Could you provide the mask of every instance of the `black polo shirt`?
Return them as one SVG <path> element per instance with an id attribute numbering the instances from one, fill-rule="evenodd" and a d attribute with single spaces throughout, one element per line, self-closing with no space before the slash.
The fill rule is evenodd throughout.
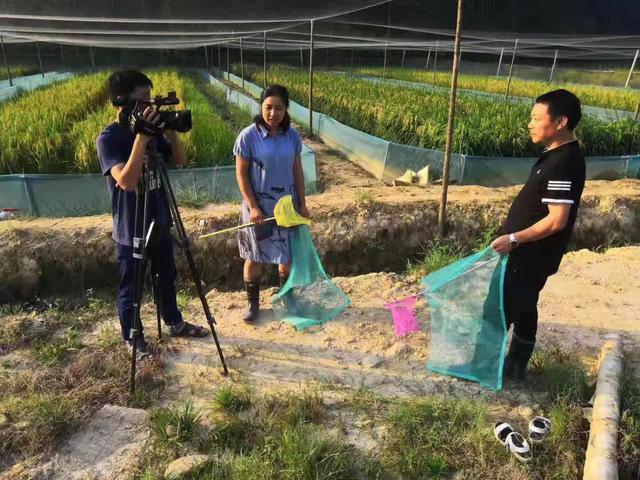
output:
<path id="1" fill-rule="evenodd" d="M 585 159 L 577 140 L 544 152 L 534 166 L 528 179 L 512 205 L 502 230 L 506 234 L 515 233 L 533 225 L 549 214 L 548 204 L 570 204 L 571 208 L 567 224 L 563 230 L 539 241 L 522 244 L 511 253 L 509 263 L 530 274 L 548 276 L 557 272 L 563 255 L 566 250 L 576 219 L 585 181 Z"/>

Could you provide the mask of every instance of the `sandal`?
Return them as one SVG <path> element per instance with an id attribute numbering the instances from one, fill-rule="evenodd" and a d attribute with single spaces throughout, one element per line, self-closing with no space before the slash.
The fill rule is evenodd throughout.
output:
<path id="1" fill-rule="evenodd" d="M 538 443 L 543 441 L 550 433 L 551 429 L 551 421 L 544 417 L 540 416 L 536 416 L 530 421 L 529 426 L 529 440 L 534 443 Z"/>
<path id="2" fill-rule="evenodd" d="M 502 445 L 506 445 L 506 440 L 509 434 L 513 433 L 515 431 L 510 424 L 505 422 L 497 422 L 494 426 L 494 434 L 496 438 Z"/>
<path id="3" fill-rule="evenodd" d="M 170 329 L 170 335 L 174 337 L 188 337 L 201 338 L 205 337 L 209 335 L 209 330 L 201 326 L 192 324 L 188 322 L 184 321 L 180 327 L 174 329 L 172 326 Z"/>
<path id="4" fill-rule="evenodd" d="M 510 452 L 519 460 L 523 462 L 527 462 L 531 460 L 533 456 L 529 445 L 525 438 L 521 434 L 517 432 L 512 432 L 506 437 L 505 445 Z"/>

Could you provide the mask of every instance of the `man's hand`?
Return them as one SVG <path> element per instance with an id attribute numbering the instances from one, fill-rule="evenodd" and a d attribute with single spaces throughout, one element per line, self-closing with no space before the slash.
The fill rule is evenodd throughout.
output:
<path id="1" fill-rule="evenodd" d="M 136 127 L 137 133 L 141 137 L 146 140 L 148 140 L 155 137 L 158 130 L 160 119 L 159 112 L 155 109 L 150 106 L 143 111 L 141 119 L 137 123 Z"/>
<path id="2" fill-rule="evenodd" d="M 257 207 L 252 207 L 250 210 L 250 219 L 252 223 L 260 224 L 263 223 L 264 219 L 265 218 L 263 213 L 260 208 L 256 206 Z"/>
<path id="3" fill-rule="evenodd" d="M 502 235 L 492 242 L 490 246 L 495 251 L 500 254 L 505 254 L 510 253 L 513 249 L 510 242 L 509 235 Z"/>

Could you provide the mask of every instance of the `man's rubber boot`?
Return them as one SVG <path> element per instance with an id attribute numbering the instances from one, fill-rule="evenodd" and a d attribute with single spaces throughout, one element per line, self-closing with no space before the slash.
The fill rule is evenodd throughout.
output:
<path id="1" fill-rule="evenodd" d="M 243 317 L 243 320 L 248 323 L 252 323 L 258 318 L 259 310 L 260 288 L 260 281 L 254 281 L 252 282 L 245 282 L 245 288 L 247 293 L 248 307 Z"/>
<path id="2" fill-rule="evenodd" d="M 509 352 L 505 358 L 503 372 L 505 377 L 514 380 L 518 382 L 522 382 L 526 380 L 527 370 L 527 366 L 534 350 L 535 342 L 523 340 L 514 333 L 512 336 Z"/>

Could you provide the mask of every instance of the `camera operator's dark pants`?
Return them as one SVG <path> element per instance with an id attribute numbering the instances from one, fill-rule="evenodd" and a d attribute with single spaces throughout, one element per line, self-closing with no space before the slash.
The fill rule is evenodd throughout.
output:
<path id="1" fill-rule="evenodd" d="M 172 237 L 167 233 L 161 233 L 149 248 L 147 258 L 150 262 L 152 276 L 158 275 L 158 291 L 160 312 L 165 323 L 170 326 L 180 325 L 183 321 L 177 306 L 175 285 L 176 273 L 173 252 Z M 123 339 L 128 341 L 133 317 L 134 309 L 133 304 L 134 300 L 135 266 L 135 261 L 133 257 L 133 247 L 117 244 L 120 279 L 117 303 Z"/>
<path id="2" fill-rule="evenodd" d="M 512 324 L 515 336 L 526 342 L 535 342 L 538 323 L 538 314 L 537 305 L 540 292 L 545 285 L 548 277 L 543 274 L 515 265 L 514 262 L 509 261 L 506 266 L 504 282 L 504 306 L 507 331 Z"/>

